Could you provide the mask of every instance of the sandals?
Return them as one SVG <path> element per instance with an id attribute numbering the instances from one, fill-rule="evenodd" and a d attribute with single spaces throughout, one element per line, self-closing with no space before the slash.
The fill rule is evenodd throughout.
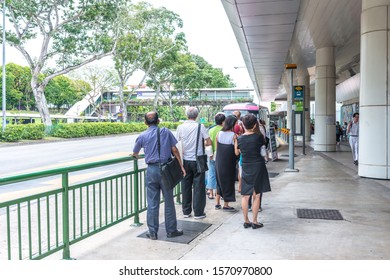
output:
<path id="1" fill-rule="evenodd" d="M 263 224 L 261 223 L 252 223 L 251 225 L 252 229 L 257 229 L 263 227 Z"/>
<path id="2" fill-rule="evenodd" d="M 235 211 L 235 208 L 230 206 L 225 206 L 221 209 L 223 209 L 223 211 L 231 211 L 229 212 L 234 211 Z"/>
<path id="3" fill-rule="evenodd" d="M 243 226 L 246 229 L 252 227 L 252 229 L 257 229 L 263 227 L 263 224 L 261 223 L 254 223 L 248 222 L 250 223 L 245 222 L 244 221 Z"/>
<path id="4" fill-rule="evenodd" d="M 245 229 L 248 228 L 252 227 L 252 223 L 249 222 L 249 223 L 244 222 L 243 225 L 243 226 Z"/>

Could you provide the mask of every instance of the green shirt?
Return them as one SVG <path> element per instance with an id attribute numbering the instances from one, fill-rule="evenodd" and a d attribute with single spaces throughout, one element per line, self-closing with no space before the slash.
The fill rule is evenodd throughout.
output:
<path id="1" fill-rule="evenodd" d="M 221 131 L 222 127 L 222 126 L 217 125 L 215 126 L 209 130 L 209 135 L 212 142 L 212 148 L 214 154 L 215 152 L 217 147 L 216 142 L 216 137 L 219 131 Z"/>

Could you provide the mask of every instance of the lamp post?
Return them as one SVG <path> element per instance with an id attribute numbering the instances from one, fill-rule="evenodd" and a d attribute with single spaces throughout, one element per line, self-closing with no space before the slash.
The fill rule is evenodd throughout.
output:
<path id="1" fill-rule="evenodd" d="M 289 135 L 289 167 L 284 171 L 287 172 L 299 172 L 299 170 L 294 168 L 294 146 L 295 126 L 295 113 L 294 96 L 293 75 L 293 70 L 297 68 L 297 64 L 285 64 L 285 69 L 287 70 L 291 70 L 291 103 L 290 107 L 291 111 L 291 127 Z"/>
<path id="2" fill-rule="evenodd" d="M 6 127 L 6 76 L 5 57 L 5 20 L 6 4 L 5 0 L 3 0 L 3 26 L 2 49 L 3 47 L 2 56 L 2 62 L 3 66 L 2 77 L 2 132 L 4 132 Z"/>

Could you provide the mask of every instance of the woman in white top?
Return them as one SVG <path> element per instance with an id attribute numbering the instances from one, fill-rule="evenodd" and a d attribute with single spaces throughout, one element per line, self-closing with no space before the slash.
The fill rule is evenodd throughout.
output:
<path id="1" fill-rule="evenodd" d="M 234 150 L 234 144 L 236 140 L 237 142 L 237 137 L 233 130 L 235 125 L 237 121 L 236 117 L 232 116 L 227 116 L 223 124 L 223 127 L 217 135 L 216 139 L 217 145 L 216 166 L 217 178 L 218 182 L 217 191 L 217 197 L 216 195 L 217 202 L 216 209 L 221 209 L 219 202 L 220 197 L 223 197 L 224 201 L 224 206 L 221 208 L 225 211 L 236 211 L 233 207 L 229 206 L 229 202 L 236 202 L 235 193 L 235 180 L 237 157 Z"/>

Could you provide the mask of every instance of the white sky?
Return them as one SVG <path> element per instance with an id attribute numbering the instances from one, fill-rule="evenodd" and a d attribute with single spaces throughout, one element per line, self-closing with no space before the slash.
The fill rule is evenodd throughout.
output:
<path id="1" fill-rule="evenodd" d="M 182 31 L 185 33 L 189 50 L 193 54 L 199 55 L 216 68 L 222 68 L 224 73 L 230 75 L 233 81 L 238 87 L 245 88 L 253 88 L 253 87 L 246 68 L 240 68 L 236 69 L 233 67 L 240 67 L 245 66 L 239 47 L 224 9 L 221 0 L 146 0 L 157 8 L 163 6 L 179 15 L 183 21 L 184 25 Z M 24 59 L 17 50 L 8 47 L 6 50 L 6 63 L 13 62 L 22 65 L 27 65 Z M 139 2 L 137 0 L 132 2 Z"/>
<path id="2" fill-rule="evenodd" d="M 225 74 L 229 74 L 238 87 L 249 88 L 253 88 L 249 75 L 246 68 L 233 69 L 237 67 L 245 66 L 238 44 L 222 4 L 220 0 L 146 0 L 157 8 L 163 6 L 179 15 L 183 21 L 183 32 L 185 33 L 189 50 L 193 54 L 200 55 L 215 68 L 222 68 Z"/>

